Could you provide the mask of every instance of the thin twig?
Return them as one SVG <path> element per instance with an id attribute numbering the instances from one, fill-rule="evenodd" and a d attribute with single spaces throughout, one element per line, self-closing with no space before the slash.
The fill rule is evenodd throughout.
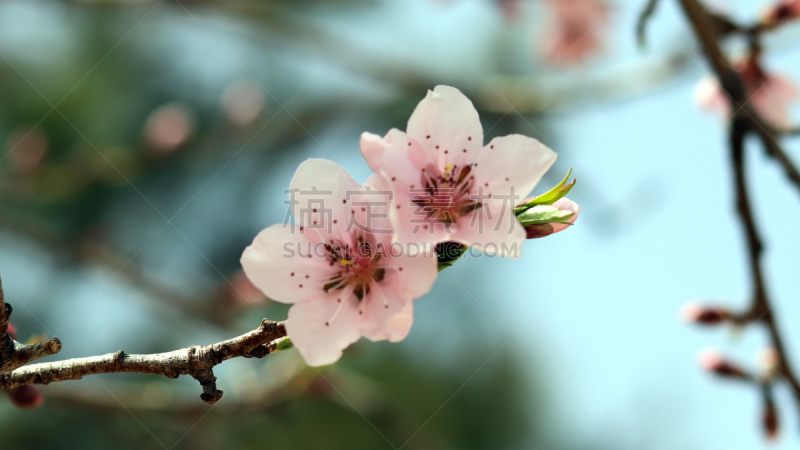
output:
<path id="1" fill-rule="evenodd" d="M 648 0 L 646 7 L 642 11 L 638 19 L 636 29 L 636 33 L 638 44 L 641 47 L 646 46 L 646 27 L 653 15 L 658 4 L 659 0 Z"/>

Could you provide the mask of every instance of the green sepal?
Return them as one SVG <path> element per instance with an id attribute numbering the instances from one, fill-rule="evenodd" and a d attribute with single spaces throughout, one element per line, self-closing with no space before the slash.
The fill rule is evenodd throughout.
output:
<path id="1" fill-rule="evenodd" d="M 572 171 L 571 167 L 565 177 L 553 188 L 545 193 L 522 204 L 514 208 L 514 212 L 518 216 L 523 212 L 535 206 L 544 205 L 551 205 L 568 194 L 576 182 L 575 178 L 571 183 L 567 184 L 567 183 Z"/>
<path id="2" fill-rule="evenodd" d="M 443 243 L 437 244 L 436 248 L 438 263 L 438 271 L 441 271 L 453 265 L 466 251 L 468 247 L 464 245 L 454 242 L 445 242 Z"/>
<path id="3" fill-rule="evenodd" d="M 291 349 L 294 347 L 290 337 L 287 336 L 277 340 L 276 344 L 275 349 L 272 353 L 274 353 Z"/>
<path id="4" fill-rule="evenodd" d="M 527 226 L 556 223 L 568 224 L 574 213 L 571 211 L 565 211 L 551 206 L 543 205 L 538 205 L 527 210 L 518 215 L 517 218 L 523 227 L 529 227 Z"/>

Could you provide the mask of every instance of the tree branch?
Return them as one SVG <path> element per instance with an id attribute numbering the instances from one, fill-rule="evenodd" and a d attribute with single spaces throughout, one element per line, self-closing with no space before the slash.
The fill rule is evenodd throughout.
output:
<path id="1" fill-rule="evenodd" d="M 746 238 L 753 293 L 749 311 L 740 317 L 742 322 L 759 322 L 767 328 L 771 342 L 778 356 L 776 371 L 793 390 L 798 407 L 800 407 L 800 382 L 789 364 L 783 340 L 775 322 L 765 284 L 762 264 L 763 242 L 756 226 L 746 182 L 744 155 L 744 142 L 748 133 L 754 133 L 758 135 L 768 154 L 778 160 L 792 183 L 800 190 L 800 173 L 782 149 L 776 138 L 777 132 L 750 106 L 741 80 L 730 64 L 719 45 L 720 32 L 718 27 L 719 19 L 713 16 L 696 0 L 679 0 L 682 7 L 723 89 L 731 99 L 733 106 L 732 122 L 729 130 L 731 157 L 733 167 L 738 213 Z M 756 34 L 762 30 L 754 29 L 750 31 Z"/>
<path id="2" fill-rule="evenodd" d="M 789 180 L 794 184 L 796 189 L 800 190 L 800 172 L 778 143 L 778 131 L 764 121 L 749 103 L 742 81 L 733 69 L 718 43 L 719 35 L 713 19 L 706 9 L 696 0 L 679 0 L 698 39 L 721 86 L 731 100 L 734 113 L 743 117 L 747 122 L 747 128 L 757 133 L 762 141 L 768 155 L 776 159 L 783 168 Z"/>
<path id="3" fill-rule="evenodd" d="M 209 404 L 216 403 L 224 393 L 216 388 L 216 378 L 213 373 L 213 368 L 222 362 L 235 357 L 262 358 L 271 353 L 291 348 L 291 343 L 286 337 L 285 322 L 275 322 L 264 319 L 260 327 L 238 337 L 207 346 L 195 346 L 164 353 L 144 355 L 128 354 L 121 351 L 104 355 L 47 363 L 43 363 L 22 367 L 5 374 L 0 374 L 0 389 L 8 389 L 31 384 L 46 384 L 63 381 L 80 379 L 84 376 L 103 373 L 141 373 L 162 375 L 172 379 L 182 375 L 189 375 L 198 380 L 203 388 L 202 400 Z"/>
<path id="4" fill-rule="evenodd" d="M 23 366 L 32 361 L 58 353 L 60 351 L 62 344 L 57 338 L 53 338 L 37 343 L 31 345 L 27 345 L 20 343 L 13 339 L 9 332 L 10 319 L 13 309 L 10 305 L 5 303 L 2 282 L 0 282 L 0 373 L 8 372 Z"/>

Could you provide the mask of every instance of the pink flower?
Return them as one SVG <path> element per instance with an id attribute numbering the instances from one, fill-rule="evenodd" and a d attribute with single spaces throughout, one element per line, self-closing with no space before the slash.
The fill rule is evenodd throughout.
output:
<path id="1" fill-rule="evenodd" d="M 736 62 L 733 67 L 741 78 L 749 103 L 762 117 L 765 121 L 775 127 L 788 128 L 792 127 L 792 122 L 787 107 L 797 101 L 800 94 L 796 85 L 788 78 L 780 75 L 768 74 L 755 62 L 748 60 Z M 695 90 L 695 97 L 701 109 L 719 112 L 725 119 L 731 115 L 731 103 L 728 96 L 721 87 L 715 77 L 709 76 L 700 81 Z"/>
<path id="2" fill-rule="evenodd" d="M 416 243 L 428 248 L 439 242 L 453 241 L 472 246 L 486 253 L 516 257 L 519 253 L 519 247 L 525 238 L 525 231 L 512 212 L 519 199 L 531 191 L 556 159 L 556 154 L 535 139 L 520 135 L 511 135 L 494 139 L 487 146 L 483 145 L 483 131 L 477 112 L 468 98 L 455 88 L 439 85 L 422 100 L 409 119 L 406 133 L 393 128 L 384 138 L 367 132 L 362 135 L 361 150 L 371 168 L 383 177 L 380 182 L 394 193 L 390 213 L 397 235 L 395 240 L 403 244 Z"/>
<path id="3" fill-rule="evenodd" d="M 548 0 L 547 4 L 551 10 L 553 16 L 544 46 L 544 57 L 553 64 L 573 64 L 581 61 L 591 54 L 600 50 L 603 45 L 603 36 L 609 9 L 608 5 L 602 0 Z"/>
<path id="4" fill-rule="evenodd" d="M 241 261 L 246 275 L 266 296 L 276 301 L 294 304 L 289 311 L 286 327 L 294 345 L 309 364 L 315 366 L 330 364 L 340 359 L 343 350 L 362 336 L 374 341 L 385 340 L 396 342 L 405 338 L 413 322 L 412 301 L 428 292 L 437 275 L 437 259 L 430 253 L 409 254 L 392 245 L 392 228 L 387 213 L 389 193 L 375 190 L 374 175 L 363 188 L 340 166 L 328 160 L 310 159 L 300 165 L 291 183 L 292 211 L 298 226 L 277 224 L 261 231 L 250 246 L 245 249 Z"/>
<path id="5" fill-rule="evenodd" d="M 577 219 L 580 212 L 580 207 L 574 202 L 564 197 L 550 205 L 544 206 L 537 206 L 531 209 L 542 208 L 554 208 L 559 210 L 572 212 L 573 214 L 565 223 L 557 222 L 542 224 L 531 225 L 525 227 L 527 239 L 533 239 L 545 237 L 564 230 L 570 227 Z"/>

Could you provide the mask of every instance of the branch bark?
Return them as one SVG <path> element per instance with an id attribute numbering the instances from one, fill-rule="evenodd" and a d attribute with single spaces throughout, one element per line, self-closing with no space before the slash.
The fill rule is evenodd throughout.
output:
<path id="1" fill-rule="evenodd" d="M 762 264 L 763 242 L 757 228 L 751 205 L 746 177 L 744 156 L 745 138 L 749 133 L 753 133 L 759 137 L 767 153 L 780 163 L 791 183 L 800 191 L 800 172 L 778 143 L 777 137 L 780 133 L 764 121 L 761 117 L 748 103 L 748 99 L 741 80 L 730 64 L 719 44 L 720 35 L 711 14 L 696 0 L 679 0 L 682 7 L 706 55 L 708 60 L 722 87 L 731 99 L 733 115 L 729 133 L 732 166 L 733 166 L 738 215 L 746 238 L 752 286 L 753 291 L 749 310 L 741 318 L 743 322 L 758 322 L 765 326 L 769 334 L 772 345 L 779 356 L 777 372 L 781 377 L 793 390 L 797 405 L 800 409 L 800 381 L 789 363 L 784 343 L 773 316 L 769 297 L 766 288 Z M 751 39 L 758 39 L 756 29 Z"/>
<path id="2" fill-rule="evenodd" d="M 224 393 L 216 388 L 216 378 L 213 373 L 213 368 L 224 361 L 235 357 L 262 358 L 267 355 L 290 347 L 290 342 L 286 337 L 285 322 L 275 322 L 264 319 L 259 328 L 232 339 L 206 346 L 195 346 L 164 353 L 142 355 L 130 354 L 120 351 L 103 355 L 55 362 L 30 365 L 0 375 L 0 389 L 9 389 L 25 385 L 57 382 L 80 379 L 84 376 L 103 373 L 140 373 L 162 375 L 172 379 L 182 375 L 189 375 L 198 380 L 203 388 L 201 399 L 209 404 L 216 403 Z"/>

